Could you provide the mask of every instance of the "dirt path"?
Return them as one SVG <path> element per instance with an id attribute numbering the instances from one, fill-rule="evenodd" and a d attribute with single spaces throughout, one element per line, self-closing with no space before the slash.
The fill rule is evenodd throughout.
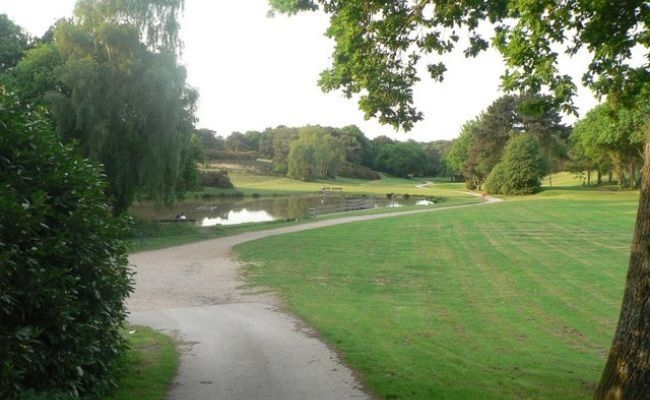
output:
<path id="1" fill-rule="evenodd" d="M 137 253 L 130 256 L 130 261 L 135 267 L 135 291 L 128 302 L 131 323 L 146 325 L 175 336 L 182 344 L 181 360 L 178 373 L 168 396 L 170 400 L 255 399 L 370 399 L 348 368 L 342 364 L 337 355 L 320 341 L 314 333 L 299 320 L 283 311 L 277 298 L 269 293 L 249 293 L 242 289 L 244 283 L 238 272 L 238 266 L 232 257 L 232 247 L 240 243 L 271 236 L 345 223 L 472 206 L 465 205 L 445 208 L 426 209 L 396 213 L 346 217 L 263 231 L 253 232 L 154 251 Z"/>

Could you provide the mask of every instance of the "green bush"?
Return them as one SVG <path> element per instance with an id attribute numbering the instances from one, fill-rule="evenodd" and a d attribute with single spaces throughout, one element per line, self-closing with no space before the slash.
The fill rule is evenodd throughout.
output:
<path id="1" fill-rule="evenodd" d="M 498 163 L 493 169 L 486 179 L 485 183 L 484 183 L 486 191 L 492 194 L 506 194 L 510 192 L 509 185 L 510 184 L 509 179 L 508 172 L 504 163 Z"/>
<path id="2" fill-rule="evenodd" d="M 539 191 L 541 187 L 541 180 L 548 172 L 548 164 L 541 154 L 539 144 L 537 139 L 531 135 L 527 134 L 515 134 L 508 142 L 504 150 L 504 154 L 502 159 L 493 169 L 488 176 L 485 182 L 485 190 L 492 194 L 520 195 L 531 194 Z"/>
<path id="3" fill-rule="evenodd" d="M 131 273 L 127 265 L 125 237 L 128 233 L 126 220 L 114 218 L 104 193 L 107 187 L 98 168 L 75 154 L 71 147 L 60 144 L 55 134 L 43 117 L 23 107 L 0 86 L 0 399 L 13 399 L 30 392 L 33 398 L 44 392 L 59 393 L 63 396 L 93 397 L 113 386 L 119 364 L 126 349 L 126 344 L 120 329 L 126 317 L 125 299 L 131 290 Z"/>

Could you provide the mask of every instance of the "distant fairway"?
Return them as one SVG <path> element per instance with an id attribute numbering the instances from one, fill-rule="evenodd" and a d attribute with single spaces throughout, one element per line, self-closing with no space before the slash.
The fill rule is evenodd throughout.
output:
<path id="1" fill-rule="evenodd" d="M 245 273 L 252 282 L 273 288 L 282 296 L 289 308 L 318 330 L 327 342 L 335 346 L 360 377 L 383 399 L 589 399 L 603 366 L 619 311 L 638 196 L 633 193 L 547 190 L 540 195 L 471 208 L 370 221 L 274 237 L 238 246 L 239 257 L 252 263 Z"/>

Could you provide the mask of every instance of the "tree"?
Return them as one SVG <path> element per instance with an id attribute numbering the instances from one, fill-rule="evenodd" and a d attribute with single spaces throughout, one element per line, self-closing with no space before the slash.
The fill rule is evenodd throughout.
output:
<path id="1" fill-rule="evenodd" d="M 592 181 L 591 173 L 595 170 L 597 174 L 596 184 L 602 184 L 602 173 L 611 170 L 607 155 L 599 149 L 588 147 L 589 143 L 586 144 L 581 141 L 581 137 L 573 133 L 570 137 L 569 161 L 566 165 L 566 170 L 583 175 L 586 171 L 586 177 L 583 176 L 583 184 L 591 185 Z"/>
<path id="2" fill-rule="evenodd" d="M 544 98 L 531 95 L 521 96 L 505 95 L 494 101 L 479 117 L 474 127 L 474 136 L 468 149 L 468 159 L 464 169 L 466 181 L 472 184 L 473 188 L 479 188 L 495 166 L 501 160 L 506 144 L 512 136 L 525 132 L 534 135 L 538 140 L 550 165 L 551 154 L 556 152 L 556 144 L 565 141 L 561 134 L 566 130 L 560 122 L 560 117 L 558 113 L 543 106 Z M 533 105 L 537 108 L 534 115 L 529 115 L 524 112 Z"/>
<path id="3" fill-rule="evenodd" d="M 22 58 L 23 54 L 28 48 L 30 44 L 30 37 L 18 26 L 9 19 L 6 14 L 0 14 L 0 74 L 5 73 L 13 68 L 18 62 Z"/>
<path id="4" fill-rule="evenodd" d="M 260 157 L 267 159 L 273 159 L 273 137 L 271 128 L 266 128 L 261 134 L 258 142 L 258 146 L 257 150 Z"/>
<path id="5" fill-rule="evenodd" d="M 495 166 L 488 176 L 485 182 L 485 187 L 488 192 L 494 194 L 518 195 L 525 194 L 531 194 L 539 191 L 541 187 L 541 179 L 547 174 L 549 169 L 546 160 L 543 156 L 539 144 L 538 139 L 527 133 L 515 135 L 509 140 L 504 151 L 504 155 L 500 162 Z"/>
<path id="6" fill-rule="evenodd" d="M 127 263 L 125 238 L 128 233 L 125 220 L 113 218 L 104 193 L 105 183 L 97 166 L 82 158 L 69 146 L 62 145 L 46 119 L 39 113 L 31 111 L 0 87 L 0 237 L 0 398 L 11 399 L 27 389 L 64 393 L 94 398 L 115 384 L 115 372 L 126 349 L 122 329 L 127 313 L 124 301 L 131 290 L 131 274 Z"/>
<path id="7" fill-rule="evenodd" d="M 423 149 L 415 142 L 398 142 L 396 143 L 384 146 L 380 150 L 375 164 L 378 170 L 386 172 L 393 175 L 406 178 L 410 176 L 423 176 L 427 169 L 428 161 L 427 156 Z"/>
<path id="8" fill-rule="evenodd" d="M 139 38 L 143 40 L 149 49 L 154 52 L 173 53 L 179 53 L 182 48 L 182 43 L 179 37 L 179 14 L 184 6 L 184 0 L 77 0 L 75 7 L 75 16 L 81 25 L 98 27 L 104 24 L 127 26 L 132 27 Z"/>
<path id="9" fill-rule="evenodd" d="M 177 189 L 179 193 L 183 193 L 188 190 L 195 189 L 199 184 L 199 179 L 200 175 L 198 167 L 199 164 L 205 164 L 206 158 L 201 138 L 197 133 L 193 133 L 190 138 L 189 146 L 184 147 L 181 153 L 181 171 Z"/>
<path id="10" fill-rule="evenodd" d="M 444 156 L 448 153 L 451 146 L 451 141 L 445 140 L 439 140 L 433 142 L 421 144 L 428 160 L 428 169 L 424 174 L 428 176 L 450 176 L 443 161 Z"/>
<path id="11" fill-rule="evenodd" d="M 226 149 L 226 144 L 225 140 L 214 131 L 209 129 L 202 128 L 195 131 L 195 133 L 198 137 L 200 139 L 206 161 L 213 159 L 218 159 L 220 156 Z"/>
<path id="12" fill-rule="evenodd" d="M 618 178 L 619 186 L 623 187 L 636 185 L 636 175 L 638 166 L 642 163 L 643 133 L 646 111 L 635 107 L 627 107 L 615 106 L 610 103 L 606 102 L 589 111 L 585 117 L 575 124 L 572 141 L 581 147 L 593 163 L 602 165 L 606 162 L 613 166 L 614 171 Z"/>
<path id="13" fill-rule="evenodd" d="M 246 131 L 244 135 L 246 140 L 247 145 L 250 150 L 255 152 L 259 151 L 260 139 L 261 141 L 262 136 L 262 132 L 256 131 Z"/>
<path id="14" fill-rule="evenodd" d="M 466 170 L 469 160 L 469 150 L 472 144 L 474 137 L 476 128 L 479 122 L 478 117 L 476 119 L 469 121 L 464 124 L 458 137 L 454 139 L 450 148 L 444 159 L 444 162 L 449 171 L 451 171 L 453 177 L 467 177 Z M 477 188 L 480 186 L 480 182 L 468 182 L 470 188 Z"/>
<path id="15" fill-rule="evenodd" d="M 640 0 L 618 1 L 569 1 L 565 2 L 508 0 L 486 1 L 463 1 L 431 0 L 390 2 L 351 0 L 268 0 L 275 10 L 288 13 L 321 8 L 331 16 L 327 35 L 336 42 L 331 67 L 321 74 L 320 85 L 325 91 L 341 88 L 347 96 L 361 92 L 360 107 L 367 117 L 376 116 L 382 122 L 408 129 L 423 116 L 413 105 L 413 84 L 419 80 L 417 62 L 434 52 L 442 54 L 452 51 L 460 41 L 462 29 L 467 32 L 468 44 L 464 51 L 467 56 L 475 56 L 491 44 L 480 32 L 482 25 L 490 24 L 493 28 L 492 44 L 501 52 L 508 67 L 503 77 L 503 87 L 507 90 L 519 90 L 523 93 L 545 93 L 551 96 L 552 104 L 568 112 L 576 112 L 572 99 L 577 89 L 570 76 L 559 71 L 558 59 L 562 50 L 569 55 L 576 55 L 581 50 L 588 50 L 591 60 L 583 75 L 583 82 L 600 94 L 608 95 L 617 102 L 627 102 L 639 95 L 650 77 L 645 65 L 635 65 L 631 57 L 635 47 L 647 50 L 650 45 L 648 38 L 650 4 Z M 646 129 L 640 200 L 623 303 L 614 338 L 595 398 L 647 398 L 648 367 L 650 363 L 650 281 L 650 139 L 650 129 Z M 446 69 L 443 63 L 428 61 L 427 70 L 433 79 L 441 80 Z"/>
<path id="16" fill-rule="evenodd" d="M 158 202 L 170 204 L 184 186 L 181 182 L 187 166 L 183 156 L 189 154 L 197 93 L 186 85 L 185 69 L 178 65 L 174 47 L 178 28 L 172 21 L 181 0 L 144 2 L 127 0 L 83 0 L 75 8 L 76 22 L 60 21 L 54 30 L 55 40 L 30 51 L 17 67 L 12 82 L 21 96 L 47 105 L 63 139 L 67 141 L 79 141 L 82 154 L 102 164 L 110 184 L 109 190 L 116 214 L 125 211 L 139 192 Z M 140 41 L 146 35 L 147 42 Z"/>
<path id="17" fill-rule="evenodd" d="M 12 87 L 23 101 L 36 105 L 51 105 L 53 108 L 64 107 L 61 103 L 53 101 L 57 97 L 62 95 L 66 91 L 57 75 L 56 69 L 63 65 L 64 61 L 58 47 L 53 43 L 45 43 L 27 51 L 22 59 L 18 62 L 16 66 L 6 77 L 7 84 Z"/>
<path id="18" fill-rule="evenodd" d="M 397 142 L 385 135 L 381 135 L 376 137 L 375 137 L 370 141 L 369 152 L 369 163 L 364 165 L 375 170 L 379 170 L 376 163 L 379 154 L 385 146 L 389 146 Z"/>
<path id="19" fill-rule="evenodd" d="M 233 152 L 237 153 L 241 151 L 250 151 L 251 149 L 245 135 L 239 132 L 232 132 L 226 139 L 226 145 L 227 149 Z"/>
<path id="20" fill-rule="evenodd" d="M 288 176 L 295 179 L 308 180 L 330 178 L 336 177 L 337 166 L 344 160 L 343 151 L 343 146 L 340 141 L 328 133 L 326 129 L 318 126 L 307 126 L 300 129 L 298 138 L 291 143 L 291 148 L 288 157 Z"/>
<path id="21" fill-rule="evenodd" d="M 472 121 L 463 126 L 460 139 L 451 151 L 451 157 L 447 161 L 452 163 L 452 168 L 464 176 L 467 187 L 471 189 L 479 189 L 494 167 L 501 161 L 506 144 L 513 135 L 524 133 L 531 134 L 537 138 L 549 166 L 553 157 L 559 153 L 560 144 L 565 142 L 564 134 L 566 129 L 560 122 L 560 115 L 555 111 L 540 107 L 537 103 L 545 101 L 542 97 L 532 96 L 521 96 L 505 95 L 494 101 L 488 108 Z M 527 115 L 523 109 L 534 104 L 540 108 L 535 115 Z"/>
<path id="22" fill-rule="evenodd" d="M 369 145 L 369 141 L 361 130 L 356 125 L 350 125 L 339 129 L 333 129 L 332 134 L 340 140 L 344 146 L 345 154 L 345 160 L 350 163 L 357 164 L 361 164 L 367 155 Z"/>
<path id="23" fill-rule="evenodd" d="M 266 134 L 272 134 L 273 162 L 273 168 L 276 173 L 286 174 L 288 169 L 288 158 L 292 141 L 298 137 L 298 128 L 291 128 L 284 126 L 279 126 Z"/>

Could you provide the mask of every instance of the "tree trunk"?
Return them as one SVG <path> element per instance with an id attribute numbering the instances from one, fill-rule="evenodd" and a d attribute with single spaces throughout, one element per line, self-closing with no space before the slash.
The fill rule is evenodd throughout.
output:
<path id="1" fill-rule="evenodd" d="M 650 399 L 650 130 L 646 139 L 639 205 L 629 264 L 625 290 L 618 324 L 608 358 L 599 385 L 593 397 L 598 400 L 607 399 L 615 400 L 622 399 Z"/>

